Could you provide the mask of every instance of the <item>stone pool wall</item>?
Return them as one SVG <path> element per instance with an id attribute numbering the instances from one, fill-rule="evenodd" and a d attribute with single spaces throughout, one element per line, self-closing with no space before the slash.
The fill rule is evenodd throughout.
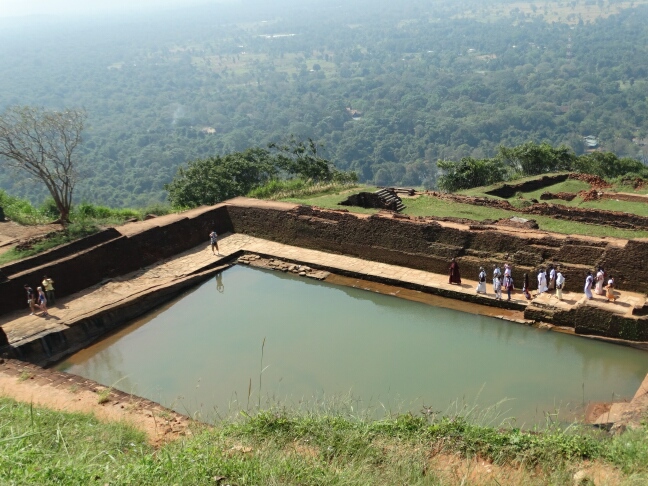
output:
<path id="1" fill-rule="evenodd" d="M 545 235 L 505 232 L 485 226 L 475 227 L 442 224 L 438 222 L 422 219 L 376 215 L 369 216 L 302 206 L 291 209 L 277 209 L 230 204 L 228 212 L 234 231 L 287 244 L 342 254 L 444 274 L 448 271 L 449 262 L 452 257 L 458 258 L 463 276 L 476 280 L 481 265 L 489 270 L 494 263 L 510 262 L 513 266 L 513 276 L 517 286 L 521 287 L 523 274 L 527 272 L 533 289 L 538 267 L 553 263 L 560 264 L 570 290 L 582 287 L 587 269 L 592 270 L 600 264 L 613 276 L 619 289 L 644 293 L 648 285 L 648 241 L 608 241 L 598 238 L 562 237 L 558 235 Z"/>
<path id="2" fill-rule="evenodd" d="M 385 214 L 367 215 L 280 203 L 274 203 L 238 198 L 220 205 L 195 211 L 191 216 L 172 215 L 133 231 L 120 229 L 122 236 L 67 257 L 14 275 L 0 285 L 0 314 L 26 308 L 23 283 L 37 284 L 45 272 L 55 279 L 58 297 L 63 297 L 85 289 L 106 279 L 126 274 L 188 250 L 202 243 L 208 244 L 208 234 L 214 228 L 221 234 L 231 231 L 282 243 L 442 274 L 447 272 L 450 258 L 457 257 L 464 277 L 475 280 L 480 266 L 490 267 L 495 263 L 512 262 L 516 286 L 521 288 L 523 272 L 529 273 L 533 289 L 538 266 L 553 262 L 560 263 L 567 280 L 567 290 L 577 291 L 582 287 L 586 270 L 601 264 L 615 277 L 620 290 L 644 292 L 648 285 L 648 241 L 638 240 L 628 241 L 546 234 L 538 232 L 506 231 L 483 225 L 472 226 Z M 530 308 L 528 317 L 574 328 L 578 332 L 641 341 L 648 340 L 648 309 L 637 309 L 633 317 L 614 316 L 603 309 L 591 309 L 575 312 L 546 311 Z"/>
<path id="3" fill-rule="evenodd" d="M 26 295 L 23 287 L 25 283 L 31 285 L 35 291 L 45 273 L 54 279 L 57 298 L 73 294 L 109 278 L 114 278 L 147 266 L 166 258 L 172 257 L 208 240 L 208 235 L 213 228 L 220 234 L 231 231 L 232 226 L 226 209 L 222 204 L 193 217 L 177 217 L 170 222 L 150 226 L 138 233 L 118 237 L 56 260 L 43 262 L 37 261 L 36 265 L 9 276 L 7 280 L 0 283 L 0 315 L 17 310 L 26 308 Z"/>

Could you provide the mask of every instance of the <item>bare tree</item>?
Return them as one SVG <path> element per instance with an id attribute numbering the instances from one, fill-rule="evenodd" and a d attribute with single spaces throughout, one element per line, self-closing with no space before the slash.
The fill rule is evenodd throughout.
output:
<path id="1" fill-rule="evenodd" d="M 78 162 L 74 152 L 81 141 L 81 134 L 87 116 L 84 110 L 53 111 L 26 106 L 8 108 L 0 117 L 0 156 L 10 168 L 28 173 L 30 179 L 44 182 L 54 200 L 60 214 L 59 223 L 68 223 L 74 188 L 78 178 Z"/>

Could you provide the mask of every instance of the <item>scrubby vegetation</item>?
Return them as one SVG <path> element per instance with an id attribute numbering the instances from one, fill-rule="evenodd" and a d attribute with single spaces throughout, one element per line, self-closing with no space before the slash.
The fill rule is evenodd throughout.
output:
<path id="1" fill-rule="evenodd" d="M 173 181 L 165 186 L 172 204 L 176 207 L 195 207 L 201 205 L 212 205 L 225 200 L 250 193 L 270 197 L 279 192 L 300 193 L 316 192 L 357 182 L 357 175 L 353 172 L 343 172 L 336 169 L 331 162 L 319 155 L 317 145 L 311 140 L 304 142 L 291 137 L 287 143 L 280 145 L 270 144 L 268 148 L 251 148 L 244 151 L 192 161 L 179 169 Z"/>
<path id="2" fill-rule="evenodd" d="M 141 219 L 148 214 L 163 215 L 174 211 L 169 205 L 157 204 L 138 209 L 115 208 L 83 202 L 72 206 L 71 217 L 72 221 L 84 224 L 95 224 L 102 225 L 119 224 L 131 219 Z M 4 211 L 6 218 L 23 225 L 51 223 L 58 215 L 58 211 L 53 201 L 48 199 L 42 205 L 34 205 L 28 200 L 10 195 L 0 189 L 0 206 Z"/>
<path id="3" fill-rule="evenodd" d="M 629 484 L 640 484 L 648 479 L 648 451 L 647 430 L 643 429 L 615 437 L 589 429 L 573 427 L 526 431 L 513 428 L 494 428 L 472 424 L 461 417 L 442 417 L 404 415 L 378 420 L 364 420 L 348 412 L 300 413 L 277 409 L 220 421 L 211 429 L 197 425 L 191 435 L 156 450 L 147 444 L 144 435 L 121 423 L 102 423 L 88 415 L 56 412 L 2 398 L 0 404 L 3 419 L 0 425 L 0 482 L 10 484 L 228 484 L 232 485 L 279 484 L 323 485 L 330 484 L 455 484 L 460 482 L 443 470 L 443 454 L 452 454 L 486 461 L 498 467 L 518 471 L 516 484 L 571 484 L 573 475 L 587 460 L 627 478 Z"/>
<path id="4" fill-rule="evenodd" d="M 173 209 L 167 205 L 160 204 L 139 209 L 118 209 L 87 203 L 82 203 L 73 206 L 70 215 L 72 223 L 44 235 L 31 239 L 8 251 L 0 254 L 0 265 L 15 260 L 28 257 L 55 247 L 95 233 L 103 227 L 121 224 L 132 219 L 141 220 L 148 214 L 154 214 L 158 216 L 170 213 Z M 12 196 L 0 189 L 0 206 L 3 210 L 7 219 L 23 225 L 34 225 L 51 223 L 60 215 L 54 201 L 49 199 L 39 206 L 33 205 L 30 201 Z"/>
<path id="5" fill-rule="evenodd" d="M 170 182 L 178 167 L 188 161 L 262 146 L 288 132 L 324 142 L 328 157 L 339 169 L 356 171 L 363 183 L 433 187 L 439 160 L 483 159 L 495 156 L 499 145 L 514 146 L 530 140 L 572 147 L 577 155 L 585 152 L 584 136 L 594 136 L 600 147 L 621 157 L 645 158 L 648 134 L 647 77 L 648 9 L 646 0 L 550 0 L 542 2 L 491 0 L 412 0 L 379 4 L 369 0 L 337 3 L 277 0 L 251 3 L 208 2 L 198 7 L 186 5 L 178 12 L 157 8 L 134 18 L 105 17 L 96 25 L 43 19 L 42 24 L 16 18 L 8 19 L 0 30 L 0 55 L 5 73 L 0 79 L 0 103 L 51 107 L 82 106 L 88 110 L 88 126 L 81 154 L 92 166 L 74 193 L 89 201 L 114 206 L 134 206 L 165 200 L 164 184 Z M 0 170 L 0 187 L 40 201 L 47 189 L 25 186 L 9 172 Z"/>
<path id="6" fill-rule="evenodd" d="M 559 171 L 570 171 L 595 175 L 604 178 L 648 178 L 648 167 L 638 160 L 626 157 L 620 158 L 611 152 L 594 152 L 578 156 L 569 148 L 563 145 L 555 147 L 547 143 L 528 142 L 518 146 L 509 147 L 500 146 L 497 154 L 494 158 L 476 159 L 467 156 L 459 161 L 439 161 L 438 166 L 442 173 L 438 180 L 438 185 L 441 190 L 451 192 L 494 184 L 498 182 L 515 180 L 524 177 Z"/>
<path id="7" fill-rule="evenodd" d="M 317 182 L 296 178 L 298 179 L 282 180 L 274 179 L 259 187 L 249 192 L 247 196 L 262 199 L 276 200 L 279 199 L 305 197 L 315 195 L 319 196 L 347 190 L 356 186 L 356 182 Z"/>

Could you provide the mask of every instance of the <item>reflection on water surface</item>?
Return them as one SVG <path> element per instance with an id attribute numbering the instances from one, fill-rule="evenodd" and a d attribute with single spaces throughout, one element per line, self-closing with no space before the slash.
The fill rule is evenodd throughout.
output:
<path id="1" fill-rule="evenodd" d="M 648 371 L 648 353 L 553 332 L 543 331 L 494 319 L 356 289 L 253 268 L 236 266 L 101 342 L 72 356 L 58 368 L 149 398 L 187 414 L 199 411 L 207 418 L 221 412 L 246 406 L 251 382 L 254 404 L 258 396 L 262 344 L 265 338 L 261 395 L 292 404 L 311 397 L 353 395 L 363 407 L 420 410 L 423 404 L 444 412 L 454 400 L 487 407 L 509 397 L 503 409 L 523 422 L 542 422 L 544 412 L 580 410 L 584 401 L 608 401 L 615 397 L 631 397 Z"/>

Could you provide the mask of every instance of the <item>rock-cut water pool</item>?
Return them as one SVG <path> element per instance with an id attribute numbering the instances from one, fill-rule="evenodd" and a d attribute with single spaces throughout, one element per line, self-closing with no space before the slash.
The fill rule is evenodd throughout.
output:
<path id="1" fill-rule="evenodd" d="M 354 407 L 377 411 L 419 411 L 425 406 L 441 412 L 455 411 L 457 407 L 486 409 L 506 399 L 498 408 L 501 417 L 515 417 L 519 423 L 542 423 L 548 413 L 559 412 L 563 416 L 581 413 L 586 403 L 631 397 L 648 371 L 648 353 L 555 332 L 538 330 L 489 317 L 447 309 L 362 290 L 249 267 L 235 266 L 104 340 L 76 354 L 57 368 L 148 398 L 185 413 L 198 413 L 206 420 L 246 407 L 276 403 L 292 405 L 350 399 Z"/>

